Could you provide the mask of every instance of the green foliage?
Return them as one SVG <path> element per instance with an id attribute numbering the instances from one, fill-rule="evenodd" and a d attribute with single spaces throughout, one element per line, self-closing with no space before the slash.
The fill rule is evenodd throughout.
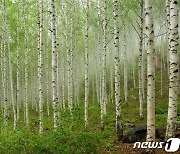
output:
<path id="1" fill-rule="evenodd" d="M 73 132 L 69 130 L 61 128 L 55 132 L 49 132 L 42 135 L 36 134 L 37 133 L 33 134 L 31 132 L 21 128 L 22 129 L 14 131 L 10 130 L 5 130 L 1 131 L 0 136 L 0 153 L 97 153 L 97 145 L 95 144 L 99 143 L 99 137 L 92 133 L 88 132 Z"/>

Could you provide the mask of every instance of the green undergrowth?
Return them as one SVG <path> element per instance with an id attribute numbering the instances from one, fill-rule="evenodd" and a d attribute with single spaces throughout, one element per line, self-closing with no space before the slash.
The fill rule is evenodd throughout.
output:
<path id="1" fill-rule="evenodd" d="M 31 109 L 31 106 L 29 106 L 29 129 L 25 126 L 23 106 L 20 114 L 20 119 L 17 124 L 17 129 L 13 131 L 13 116 L 11 113 L 7 128 L 4 127 L 3 116 L 0 117 L 0 153 L 31 153 L 54 153 L 70 154 L 73 153 L 101 153 L 102 148 L 106 148 L 109 149 L 114 148 L 117 142 L 115 128 L 115 105 L 113 100 L 107 104 L 107 112 L 105 122 L 105 130 L 101 132 L 100 113 L 100 107 L 97 101 L 90 95 L 89 100 L 88 127 L 85 130 L 84 125 L 84 110 L 83 93 L 80 97 L 81 102 L 79 102 L 80 106 L 73 109 L 73 117 L 72 119 L 69 112 L 67 108 L 65 111 L 60 110 L 60 116 L 59 129 L 56 131 L 53 130 L 53 110 L 51 109 L 50 116 L 48 117 L 46 112 L 46 108 L 44 106 L 43 124 L 44 132 L 40 136 L 39 132 L 39 128 L 38 113 L 35 109 Z M 132 81 L 128 85 L 128 101 L 129 102 L 125 103 L 123 97 L 124 97 L 123 90 L 121 88 L 122 110 L 122 117 L 123 123 L 130 123 L 136 125 L 134 126 L 146 125 L 146 120 L 147 104 L 145 100 L 143 101 L 144 105 L 144 119 L 140 121 L 139 113 L 138 87 L 133 87 Z M 163 92 L 162 97 L 159 90 L 160 84 L 160 78 L 158 75 L 156 78 L 156 127 L 161 128 L 165 128 L 166 126 L 168 106 L 168 83 L 163 84 Z M 124 127 L 124 135 L 132 128 L 129 127 Z M 165 72 L 163 75 L 164 79 L 163 80 L 167 81 Z M 178 113 L 180 112 L 180 106 L 178 106 Z M 179 113 L 178 115 L 178 120 L 180 120 Z M 178 101 L 180 102 L 180 97 Z M 146 94 L 146 87 L 145 92 Z"/>
<path id="2" fill-rule="evenodd" d="M 47 132 L 42 134 L 42 135 L 36 133 L 32 133 L 29 131 L 23 128 L 20 129 L 15 131 L 9 130 L 5 130 L 1 131 L 0 136 L 0 153 L 68 153 L 97 153 L 97 144 L 99 144 L 100 140 L 102 137 L 90 132 L 74 132 L 67 129 L 65 129 L 61 128 L 54 132 L 54 131 Z"/>

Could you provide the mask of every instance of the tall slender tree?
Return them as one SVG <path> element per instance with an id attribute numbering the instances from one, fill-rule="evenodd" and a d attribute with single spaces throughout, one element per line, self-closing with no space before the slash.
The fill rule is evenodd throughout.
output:
<path id="1" fill-rule="evenodd" d="M 106 96 L 107 98 L 106 93 L 106 58 L 107 42 L 107 35 L 106 37 L 107 33 L 107 0 L 104 0 L 104 7 L 103 11 L 104 9 L 103 18 L 103 46 L 102 61 L 102 94 L 101 98 L 102 104 L 101 103 L 102 107 L 102 114 L 103 112 L 102 117 L 103 115 L 102 119 L 105 119 L 106 115 L 106 105 L 107 101 L 105 100 L 107 100 Z M 102 126 L 102 129 L 104 129 L 104 123 Z"/>
<path id="2" fill-rule="evenodd" d="M 16 81 L 17 79 L 16 84 L 16 97 L 17 113 L 17 122 L 19 119 L 20 115 L 19 111 L 20 113 L 20 93 L 19 95 L 20 91 L 20 65 L 19 50 L 20 43 L 19 38 L 19 22 L 18 24 L 19 18 L 19 3 L 20 3 L 18 0 L 17 5 L 17 21 L 16 25 L 17 23 L 16 30 L 16 38 L 17 42 L 16 51 L 16 60 L 17 66 L 16 73 L 17 71 L 16 77 Z"/>
<path id="3" fill-rule="evenodd" d="M 139 41 L 139 73 L 138 71 L 139 77 L 139 94 L 140 110 L 140 119 L 143 119 L 143 100 L 142 87 L 143 89 L 142 84 L 143 81 L 142 80 L 143 69 L 142 71 L 143 61 L 142 57 L 143 51 L 143 32 L 144 20 L 143 16 L 144 4 L 144 0 L 139 0 L 140 13 L 139 17 L 140 15 L 140 33 L 139 38 L 140 36 Z"/>
<path id="4" fill-rule="evenodd" d="M 70 42 L 69 55 L 70 59 L 69 60 L 69 79 L 70 77 L 69 82 L 70 80 L 69 85 L 70 83 L 69 88 L 69 100 L 68 100 L 71 107 L 71 111 L 73 108 L 73 104 L 74 106 L 73 101 L 73 66 L 74 52 L 73 54 L 74 50 L 74 30 L 75 32 L 74 27 L 74 18 L 75 4 L 75 0 L 73 0 L 72 3 L 71 12 L 70 27 Z M 72 114 L 72 112 L 70 113 Z M 72 119 L 72 115 L 71 116 Z"/>
<path id="5" fill-rule="evenodd" d="M 170 52 L 170 45 L 169 47 L 170 41 L 170 0 L 166 0 L 166 12 L 167 20 L 166 18 L 167 22 L 167 26 L 168 32 L 167 36 L 168 44 L 167 60 L 167 64 L 168 76 L 169 74 L 169 58 L 170 54 L 169 56 Z"/>
<path id="6" fill-rule="evenodd" d="M 103 109 L 104 111 L 104 107 L 102 99 L 102 57 L 101 42 L 101 0 L 98 0 L 97 2 L 97 6 L 98 22 L 98 39 L 97 37 L 98 41 L 98 50 L 99 60 L 98 58 L 99 64 L 99 84 L 98 82 L 99 86 L 99 101 L 101 113 L 101 127 L 103 131 L 104 127 L 104 118 L 105 120 Z"/>
<path id="7" fill-rule="evenodd" d="M 128 83 L 127 85 L 128 80 L 128 76 L 127 72 L 128 74 L 127 69 L 127 45 L 126 34 L 125 23 L 125 19 L 123 19 L 123 36 L 124 40 L 123 38 L 124 48 L 124 54 L 123 52 L 124 58 L 124 63 L 123 61 L 124 67 L 123 66 L 124 70 L 124 95 L 125 103 L 127 103 L 128 91 Z M 125 18 L 125 14 L 124 17 L 122 18 Z"/>
<path id="8" fill-rule="evenodd" d="M 122 140 L 123 134 L 122 115 L 121 117 L 121 106 L 120 89 L 120 61 L 119 54 L 120 56 L 119 51 L 119 31 L 118 14 L 118 0 L 113 0 L 114 10 L 114 38 L 115 54 L 115 95 L 116 111 L 116 134 L 117 132 L 118 141 Z"/>
<path id="9" fill-rule="evenodd" d="M 2 39 L 2 43 L 1 58 L 2 56 L 1 61 L 2 75 L 3 91 L 3 105 L 4 121 L 6 127 L 8 123 L 8 116 L 7 101 L 8 101 L 7 94 L 7 80 L 6 65 L 6 44 L 7 46 L 6 39 L 6 31 L 7 27 L 6 29 L 7 24 L 6 17 L 6 1 L 4 0 L 2 2 L 2 6 L 3 12 L 2 10 L 3 18 L 3 28 Z"/>
<path id="10" fill-rule="evenodd" d="M 43 0 L 39 0 L 37 1 L 38 17 L 38 81 L 39 91 L 38 89 L 39 93 L 39 130 L 41 134 L 43 131 L 43 119 L 42 121 L 43 117 L 43 98 L 42 81 L 42 75 L 43 77 L 42 67 L 43 63 L 42 65 L 43 58 L 42 60 L 43 48 L 43 34 L 42 36 L 43 32 Z"/>
<path id="11" fill-rule="evenodd" d="M 145 17 L 146 31 L 147 39 L 146 37 L 147 51 L 147 141 L 150 142 L 155 141 L 155 81 L 154 76 L 155 72 L 154 57 L 155 52 L 154 45 L 154 32 L 152 8 L 152 0 L 145 0 Z"/>
<path id="12" fill-rule="evenodd" d="M 72 112 L 72 108 L 73 104 L 72 103 L 72 99 L 70 98 L 72 98 L 71 94 L 72 95 L 71 83 L 72 85 L 71 80 L 72 82 L 71 78 L 71 50 L 69 46 L 68 39 L 69 34 L 68 29 L 68 7 L 66 3 L 65 4 L 65 10 L 66 8 L 65 15 L 65 31 L 66 29 L 65 34 L 66 43 L 67 55 L 67 63 L 68 67 L 67 65 L 68 77 L 67 76 L 68 84 L 68 89 L 67 87 L 68 91 L 68 107 L 70 111 L 71 117 L 71 118 L 73 117 Z"/>
<path id="13" fill-rule="evenodd" d="M 89 7 L 89 0 L 87 0 L 86 3 L 86 18 L 85 33 L 85 126 L 87 129 L 88 121 L 88 97 L 89 85 L 88 85 L 89 83 L 88 80 L 89 82 L 88 77 L 88 68 L 89 70 L 88 66 L 89 60 L 88 45 L 88 31 L 89 25 L 88 21 Z"/>
<path id="14" fill-rule="evenodd" d="M 28 53 L 29 55 L 28 50 L 29 52 L 28 45 L 28 23 L 27 25 L 28 15 L 27 17 L 28 12 L 27 1 L 25 1 L 24 4 L 24 37 L 25 53 L 25 100 L 24 104 L 25 110 L 25 118 L 27 128 L 29 125 L 29 118 L 28 111 L 29 113 L 28 100 L 28 56 L 29 58 Z"/>
<path id="15" fill-rule="evenodd" d="M 46 72 L 46 97 L 47 113 L 48 118 L 50 114 L 50 109 L 49 96 L 49 92 L 50 94 L 49 89 L 49 80 L 50 76 L 49 69 L 49 47 L 48 49 L 49 44 L 49 40 L 47 37 L 46 42 L 46 44 L 44 45 L 46 48 L 46 64 L 45 66 L 47 71 Z M 45 17 L 44 15 L 44 20 L 43 20 L 44 22 L 45 27 L 44 25 L 43 29 L 44 27 L 44 32 L 45 30 L 47 34 L 48 32 L 49 22 L 50 24 L 49 19 L 50 15 L 48 13 Z M 45 9 L 47 9 L 48 11 L 49 7 L 48 9 L 49 5 L 49 1 L 48 1 Z M 44 6 L 45 8 L 45 5 Z M 46 25 L 45 24 L 46 22 Z"/>
<path id="16" fill-rule="evenodd" d="M 46 97 L 47 111 L 47 115 L 49 116 L 50 115 L 50 111 L 49 98 L 49 71 L 47 71 L 46 74 Z M 49 70 L 49 59 L 48 48 L 45 49 L 47 49 L 46 52 L 46 70 Z M 47 45 L 49 44 L 48 41 L 49 42 L 47 38 Z"/>
<path id="17" fill-rule="evenodd" d="M 55 0 L 50 0 L 50 9 L 51 25 L 51 29 L 52 45 L 52 87 L 53 101 L 54 117 L 54 129 L 57 130 L 59 121 L 59 113 L 58 106 L 57 89 L 57 72 L 56 74 L 57 70 L 57 33 L 56 35 L 57 31 L 56 19 L 55 6 Z"/>
<path id="18" fill-rule="evenodd" d="M 166 139 L 170 138 L 175 136 L 176 126 L 177 111 L 178 95 L 178 86 L 179 82 L 178 78 L 179 72 L 179 65 L 178 46 L 178 37 L 179 39 L 178 30 L 178 0 L 170 0 L 170 24 L 169 31 L 170 29 L 169 41 L 170 53 L 170 57 L 169 62 L 170 66 L 169 71 L 170 69 L 169 80 L 169 100 L 168 115 L 166 133 Z"/>
<path id="19" fill-rule="evenodd" d="M 65 55 L 63 50 L 62 55 L 62 64 L 61 62 L 62 66 L 62 106 L 65 111 L 66 106 L 65 105 Z M 64 2 L 62 6 L 62 10 L 64 17 L 66 15 L 65 12 Z M 65 44 L 64 40 L 62 40 L 62 44 L 66 47 L 67 46 L 63 44 Z"/>
<path id="20" fill-rule="evenodd" d="M 13 81 L 13 77 L 12 66 L 11 61 L 10 46 L 10 35 L 9 30 L 10 32 L 9 28 L 9 24 L 8 26 L 8 30 L 7 28 L 8 34 L 8 59 L 9 69 L 10 83 L 11 98 L 11 102 L 13 110 L 13 121 L 14 119 L 13 124 L 13 129 L 16 129 L 16 120 L 17 122 L 16 118 L 17 120 L 16 116 L 16 112 L 15 103 L 14 94 Z"/>

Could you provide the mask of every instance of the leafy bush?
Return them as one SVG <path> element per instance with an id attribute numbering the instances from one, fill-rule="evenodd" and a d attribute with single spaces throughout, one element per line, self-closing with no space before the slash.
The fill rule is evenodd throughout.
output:
<path id="1" fill-rule="evenodd" d="M 33 134 L 28 131 L 24 129 L 14 131 L 6 130 L 5 129 L 1 131 L 0 136 L 0 153 L 69 153 L 97 153 L 97 143 L 99 143 L 99 139 L 95 134 L 88 132 L 73 132 L 69 130 L 61 129 L 55 132 L 51 132 L 45 133 L 41 135 L 37 134 Z"/>

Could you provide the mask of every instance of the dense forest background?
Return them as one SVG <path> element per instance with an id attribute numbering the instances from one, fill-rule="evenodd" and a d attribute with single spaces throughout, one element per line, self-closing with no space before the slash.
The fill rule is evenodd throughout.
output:
<path id="1" fill-rule="evenodd" d="M 174 47 L 170 40 L 173 39 L 176 41 L 175 49 L 177 50 L 174 60 L 178 61 L 180 52 L 179 47 L 178 33 L 173 35 L 173 32 L 180 31 L 179 27 L 173 28 L 173 13 L 169 10 L 177 3 L 177 20 L 178 18 L 180 4 L 175 0 L 119 0 L 52 0 L 48 1 L 38 0 L 1 0 L 0 5 L 0 81 L 0 153 L 106 153 L 109 151 L 113 153 L 130 153 L 135 149 L 132 149 L 132 144 L 122 143 L 123 139 L 130 130 L 138 126 L 143 126 L 148 124 L 147 112 L 152 106 L 148 107 L 147 98 L 149 81 L 148 68 L 154 65 L 154 69 L 153 78 L 155 83 L 154 98 L 155 103 L 154 116 L 156 120 L 155 127 L 161 131 L 165 138 L 176 136 L 177 131 L 174 127 L 175 123 L 171 123 L 172 129 L 168 130 L 168 112 L 174 114 L 176 121 L 180 120 L 180 107 L 176 105 L 180 102 L 178 89 L 180 88 L 179 65 L 175 66 L 171 62 L 170 53 L 174 51 Z M 152 18 L 153 48 L 156 49 L 152 53 L 154 58 L 153 62 L 148 60 L 148 56 L 151 50 L 148 41 L 151 34 L 148 32 L 148 22 L 149 9 L 152 14 Z M 170 79 L 175 75 L 176 79 L 172 81 L 176 84 L 175 93 L 172 97 L 175 105 L 174 111 L 168 111 L 169 97 Z M 152 7 L 147 8 L 149 2 L 152 3 Z M 171 70 L 178 66 L 177 72 Z M 156 136 L 151 131 L 150 136 Z M 167 134 L 172 130 L 171 136 Z M 149 104 L 154 101 L 150 100 Z"/>

